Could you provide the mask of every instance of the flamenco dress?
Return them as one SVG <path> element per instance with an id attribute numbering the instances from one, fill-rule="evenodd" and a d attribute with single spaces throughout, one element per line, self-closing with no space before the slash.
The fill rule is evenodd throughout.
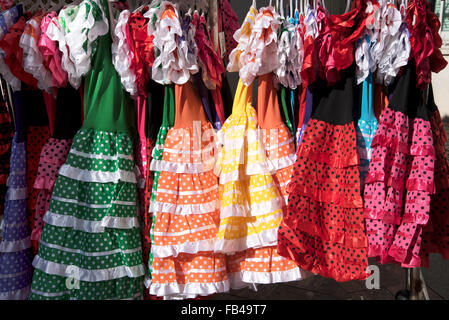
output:
<path id="1" fill-rule="evenodd" d="M 277 237 L 277 231 L 283 214 L 284 200 L 275 179 L 270 172 L 270 164 L 263 146 L 264 140 L 258 129 L 256 110 L 251 106 L 252 92 L 252 84 L 248 87 L 239 81 L 232 114 L 226 121 L 219 133 L 220 141 L 222 145 L 215 169 L 220 181 L 219 198 L 221 203 L 220 212 L 220 225 L 215 246 L 215 252 L 221 252 L 226 254 L 228 275 L 231 283 L 231 288 L 236 289 L 260 283 L 274 283 L 298 280 L 303 277 L 301 272 L 295 263 L 279 256 L 276 251 Z M 289 131 L 284 126 L 284 135 Z M 275 99 L 274 92 L 270 99 Z"/>
<path id="2" fill-rule="evenodd" d="M 34 189 L 38 191 L 36 209 L 34 213 L 34 224 L 31 235 L 31 239 L 33 243 L 33 248 L 36 254 L 44 224 L 43 218 L 45 214 L 49 209 L 53 188 L 58 175 L 59 170 L 66 161 L 69 153 L 73 138 L 81 126 L 81 119 L 82 109 L 80 92 L 69 85 L 65 88 L 59 88 L 57 91 L 56 110 L 53 116 L 55 124 L 51 131 L 52 135 L 43 147 L 40 156 L 38 169 L 36 178 L 34 182 Z"/>
<path id="3" fill-rule="evenodd" d="M 5 53 L 5 62 L 14 77 L 21 81 L 23 90 L 14 92 L 24 106 L 24 111 L 26 131 L 26 157 L 27 159 L 26 172 L 28 190 L 27 207 L 31 228 L 35 227 L 33 217 L 37 201 L 38 191 L 34 189 L 34 181 L 36 177 L 39 161 L 40 152 L 50 136 L 49 123 L 43 94 L 40 90 L 36 90 L 38 85 L 38 80 L 31 74 L 25 71 L 23 66 L 25 61 L 30 61 L 24 58 L 24 50 L 20 44 L 21 38 L 26 28 L 26 18 L 23 16 L 18 19 L 17 23 L 12 26 L 8 33 L 0 42 L 0 46 Z"/>
<path id="4" fill-rule="evenodd" d="M 157 193 L 153 208 L 155 213 L 153 234 L 154 238 L 151 249 L 154 258 L 152 266 L 152 279 L 149 293 L 169 299 L 183 299 L 229 291 L 229 282 L 227 278 L 225 255 L 213 251 L 219 223 L 218 190 L 218 182 L 214 172 L 216 137 L 214 128 L 207 120 L 198 94 L 189 80 L 186 84 L 175 86 L 176 112 L 174 127 L 169 130 L 165 141 L 162 160 L 153 159 L 152 166 L 161 173 L 158 179 Z"/>
<path id="5" fill-rule="evenodd" d="M 368 256 L 377 258 L 380 263 L 396 262 L 404 267 L 419 267 L 423 227 L 428 223 L 431 199 L 431 195 L 435 193 L 434 177 L 435 163 L 435 152 L 432 133 L 426 106 L 426 102 L 423 91 L 416 89 L 417 80 L 414 58 L 409 63 L 403 70 L 403 74 L 396 79 L 391 88 L 391 93 L 388 106 L 381 115 L 377 132 L 371 144 L 373 152 L 368 174 L 365 181 L 365 205 L 364 213 L 369 244 Z"/>
<path id="6" fill-rule="evenodd" d="M 24 115 L 24 105 L 16 99 L 14 106 L 16 129 L 12 143 L 11 149 L 10 168 L 9 176 L 6 183 L 7 187 L 5 198 L 4 216 L 1 225 L 0 260 L 0 300 L 27 300 L 30 294 L 31 281 L 33 273 L 32 263 L 33 255 L 31 247 L 30 234 L 30 227 L 27 209 L 27 193 L 28 195 L 26 172 L 26 125 Z"/>
<path id="7" fill-rule="evenodd" d="M 121 88 L 120 80 L 112 64 L 111 47 L 111 38 L 108 32 L 109 17 L 106 0 L 84 0 L 74 11 L 82 16 L 74 16 L 75 20 L 83 24 L 75 26 L 68 25 L 73 37 L 77 37 L 78 41 L 69 42 L 79 47 L 70 47 L 70 52 L 79 54 L 76 60 L 87 64 L 82 67 L 89 70 L 85 78 L 84 103 L 84 123 L 75 136 L 66 162 L 60 169 L 55 183 L 49 210 L 44 217 L 44 226 L 37 255 L 32 263 L 35 268 L 30 298 L 34 300 L 47 299 L 61 300 L 74 299 L 84 300 L 139 299 L 142 295 L 145 270 L 142 260 L 141 237 L 136 209 L 137 197 L 136 177 L 131 136 L 135 130 L 133 126 L 133 109 Z M 73 79 L 78 75 L 68 75 Z"/>
<path id="8" fill-rule="evenodd" d="M 297 150 L 297 158 L 290 183 L 286 188 L 289 194 L 287 211 L 279 228 L 278 239 L 278 251 L 280 255 L 296 262 L 300 268 L 339 281 L 362 280 L 368 277 L 367 240 L 364 232 L 363 203 L 360 191 L 359 166 L 356 141 L 356 135 L 353 119 L 354 100 L 356 87 L 355 80 L 355 68 L 350 68 L 340 73 L 341 79 L 333 86 L 329 86 L 326 81 L 318 77 L 314 84 L 313 101 L 313 113 L 304 133 L 303 139 Z"/>
<path id="9" fill-rule="evenodd" d="M 429 221 L 423 229 L 423 234 L 421 250 L 421 267 L 429 267 L 429 257 L 431 253 L 437 253 L 441 255 L 443 259 L 449 259 L 448 235 L 449 233 L 449 215 L 447 209 L 449 205 L 449 164 L 446 155 L 445 145 L 448 139 L 442 123 L 439 111 L 434 101 L 432 86 L 430 84 L 429 88 L 427 108 L 432 132 L 436 158 L 435 163 L 435 174 L 434 178 L 435 186 L 435 193 L 431 196 Z"/>

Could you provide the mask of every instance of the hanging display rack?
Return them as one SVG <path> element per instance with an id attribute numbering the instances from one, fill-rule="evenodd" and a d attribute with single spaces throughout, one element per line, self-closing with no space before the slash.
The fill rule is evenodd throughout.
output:
<path id="1" fill-rule="evenodd" d="M 395 297 L 398 300 L 430 300 L 428 292 L 421 268 L 406 268 L 406 288 L 398 292 Z M 218 4 L 217 0 L 171 0 L 171 2 L 178 3 L 181 10 L 194 6 L 202 9 L 208 12 L 208 21 L 210 26 L 215 48 L 218 49 L 219 45 L 218 24 Z M 32 12 L 54 10 L 70 4 L 76 2 L 71 0 L 19 0 L 13 2 L 16 4 L 22 4 L 25 10 Z M 129 9 L 133 10 L 152 1 L 146 0 L 128 0 Z M 6 84 L 6 87 L 1 86 L 2 91 L 6 90 L 7 96 L 12 107 L 12 96 L 10 86 Z M 108 0 L 110 12 L 112 12 L 112 4 L 116 0 Z M 445 4 L 446 0 L 439 0 L 442 8 Z M 444 10 L 440 10 L 440 22 L 442 19 Z M 346 12 L 351 1 L 346 1 Z M 14 113 L 11 114 L 14 118 Z M 1 240 L 1 232 L 0 237 Z"/>

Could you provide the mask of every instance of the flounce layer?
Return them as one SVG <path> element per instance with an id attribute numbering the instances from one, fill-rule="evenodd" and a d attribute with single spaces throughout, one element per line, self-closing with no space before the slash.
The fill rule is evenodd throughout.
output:
<path id="1" fill-rule="evenodd" d="M 373 154 L 368 175 L 366 176 L 364 217 L 365 215 L 371 257 L 377 257 L 381 262 L 394 261 L 403 265 L 416 267 L 420 266 L 419 249 L 421 244 L 422 228 L 429 221 L 430 197 L 435 192 L 434 179 L 435 153 L 431 128 L 429 121 L 418 118 L 412 119 L 400 112 L 387 108 L 382 114 L 376 136 L 372 141 Z"/>
<path id="2" fill-rule="evenodd" d="M 294 169 L 292 179 L 288 187 L 289 197 L 288 208 L 278 232 L 278 251 L 280 255 L 296 262 L 300 268 L 340 281 L 359 280 L 364 279 L 369 275 L 366 271 L 367 263 L 366 249 L 367 241 L 364 231 L 363 210 L 363 204 L 360 192 L 360 186 L 354 124 L 334 125 L 315 119 L 310 119 L 301 144 L 297 152 L 297 159 Z"/>

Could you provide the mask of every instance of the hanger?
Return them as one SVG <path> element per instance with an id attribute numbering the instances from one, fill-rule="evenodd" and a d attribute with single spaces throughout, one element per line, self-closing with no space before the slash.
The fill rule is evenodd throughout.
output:
<path id="1" fill-rule="evenodd" d="M 345 13 L 349 12 L 351 3 L 351 0 L 346 0 L 346 4 Z"/>
<path id="2" fill-rule="evenodd" d="M 290 18 L 293 18 L 293 5 L 292 0 L 289 0 L 289 12 Z"/>
<path id="3" fill-rule="evenodd" d="M 320 0 L 320 3 L 325 10 L 327 10 L 325 3 L 325 0 Z"/>

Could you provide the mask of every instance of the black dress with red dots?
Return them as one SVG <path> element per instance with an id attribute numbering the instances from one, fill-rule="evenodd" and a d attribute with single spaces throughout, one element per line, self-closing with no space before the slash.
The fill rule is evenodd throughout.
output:
<path id="1" fill-rule="evenodd" d="M 298 148 L 296 161 L 292 178 L 288 186 L 288 208 L 278 232 L 278 250 L 279 254 L 296 262 L 300 268 L 339 281 L 367 279 L 367 241 L 364 230 L 363 211 L 363 203 L 360 191 L 360 184 L 355 126 L 353 120 L 353 111 L 356 94 L 355 72 L 352 67 L 341 73 L 343 78 L 330 88 L 325 81 L 319 79 L 313 86 L 313 110 L 311 118 L 306 127 L 302 142 Z"/>
<path id="2" fill-rule="evenodd" d="M 365 207 L 364 212 L 369 243 L 369 257 L 376 257 L 380 263 L 397 263 L 405 267 L 419 267 L 421 263 L 420 256 L 423 228 L 429 220 L 430 203 L 431 197 L 435 190 L 434 181 L 435 155 L 432 132 L 427 110 L 426 95 L 424 91 L 416 88 L 416 69 L 413 59 L 403 70 L 402 75 L 398 77 L 390 89 L 391 94 L 388 107 L 384 110 L 380 118 L 378 129 L 371 145 L 373 152 L 364 192 Z"/>
<path id="3" fill-rule="evenodd" d="M 431 195 L 430 212 L 430 218 L 423 230 L 423 235 L 421 251 L 421 267 L 429 267 L 429 253 L 439 253 L 445 259 L 449 259 L 449 165 L 446 154 L 445 145 L 448 139 L 442 123 L 439 111 L 434 101 L 432 87 L 430 84 L 427 106 L 432 133 L 436 158 L 435 165 L 435 174 L 434 178 L 435 186 L 435 194 Z"/>

